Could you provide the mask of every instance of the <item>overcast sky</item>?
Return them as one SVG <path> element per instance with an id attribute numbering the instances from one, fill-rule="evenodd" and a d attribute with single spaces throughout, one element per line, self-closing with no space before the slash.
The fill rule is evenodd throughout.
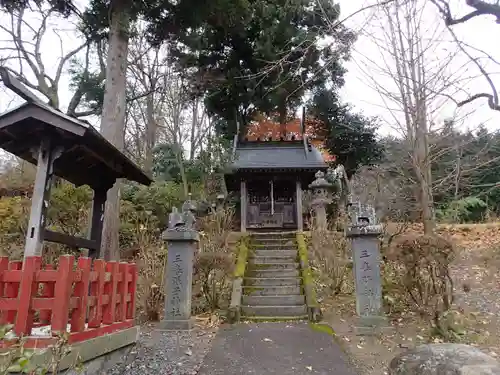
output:
<path id="1" fill-rule="evenodd" d="M 380 30 L 374 16 L 375 9 L 362 13 L 348 20 L 347 25 L 361 33 L 355 45 L 351 60 L 347 65 L 349 71 L 346 77 L 346 84 L 342 91 L 343 99 L 353 104 L 355 108 L 362 111 L 368 115 L 378 116 L 383 122 L 381 133 L 386 134 L 394 132 L 393 127 L 389 125 L 393 121 L 379 95 L 368 82 L 366 73 L 373 72 L 377 81 L 391 83 L 384 75 L 379 75 L 376 69 L 370 69 L 370 62 L 366 66 L 362 63 L 367 55 L 375 60 L 384 58 L 378 48 L 373 42 L 373 36 L 380 37 Z M 496 24 L 494 17 L 483 16 L 469 21 L 465 24 L 454 26 L 454 30 L 458 38 L 467 44 L 487 53 L 497 61 L 500 61 L 500 49 L 494 39 L 500 29 L 500 25 Z M 458 110 L 455 104 L 450 102 L 445 105 L 436 115 L 435 121 L 441 122 L 445 119 L 452 118 L 460 119 L 459 126 L 463 129 L 476 129 L 479 124 L 483 124 L 489 129 L 500 129 L 500 112 L 491 110 L 487 105 L 486 100 L 481 99 Z M 467 98 L 467 93 L 472 94 L 481 92 L 492 93 L 486 81 L 480 74 L 477 67 L 473 65 L 465 55 L 459 54 L 448 71 L 452 73 L 459 69 L 463 78 L 476 77 L 463 82 L 464 90 L 456 100 L 462 100 Z M 442 39 L 436 43 L 435 52 L 444 58 L 456 49 L 456 45 L 445 29 L 434 6 L 428 2 L 425 14 L 425 21 L 430 35 L 434 28 L 441 27 L 444 32 L 440 34 Z M 351 14 L 364 6 L 376 3 L 376 0 L 340 0 L 343 15 Z M 492 80 L 500 87 L 500 77 L 494 72 L 500 72 L 500 65 L 486 60 L 481 52 L 468 49 L 474 57 L 481 57 L 481 63 L 486 66 Z M 465 4 L 465 0 L 451 0 L 450 4 L 455 15 L 465 15 L 471 11 Z"/>
<path id="2" fill-rule="evenodd" d="M 370 83 L 367 74 L 378 82 L 391 83 L 367 62 L 366 56 L 374 57 L 381 54 L 378 48 L 374 43 L 371 38 L 379 32 L 373 17 L 375 11 L 369 10 L 347 20 L 347 25 L 357 31 L 361 33 L 354 47 L 351 61 L 347 64 L 348 72 L 346 79 L 346 84 L 342 91 L 342 99 L 352 104 L 358 111 L 362 111 L 366 115 L 379 117 L 382 122 L 381 134 L 394 133 L 391 126 L 392 118 L 384 107 L 384 103 L 380 96 Z M 497 30 L 500 26 L 496 24 L 494 19 L 487 17 L 482 17 L 454 27 L 459 38 L 496 58 L 500 61 L 500 50 L 492 35 L 498 34 Z M 467 118 L 459 123 L 462 128 L 476 128 L 480 123 L 484 124 L 490 129 L 500 129 L 500 112 L 489 110 L 484 99 L 473 103 L 458 111 L 453 103 L 446 104 L 436 116 L 435 120 L 439 122 L 447 118 L 455 117 L 462 118 L 464 113 L 468 113 Z M 77 38 L 68 31 L 72 29 L 72 25 L 59 20 L 55 26 L 60 30 L 61 42 L 58 36 L 49 32 L 42 48 L 42 55 L 47 71 L 54 72 L 61 54 L 61 48 L 65 53 L 79 44 Z M 340 0 L 343 18 L 369 4 L 373 4 L 377 0 Z M 490 92 L 488 85 L 483 77 L 479 76 L 463 85 L 468 93 Z M 0 112 L 10 108 L 19 102 L 3 90 L 0 94 Z M 67 77 L 63 77 L 61 84 L 61 97 L 62 107 L 66 106 L 70 97 Z M 478 75 L 477 68 L 468 62 L 464 55 L 454 63 L 461 67 L 466 66 L 466 74 Z M 426 21 L 431 29 L 437 27 L 437 12 L 432 7 L 429 11 Z M 436 53 L 449 53 L 451 48 L 449 41 L 443 41 Z M 497 64 L 489 62 L 487 66 L 488 71 L 494 73 L 500 69 Z M 465 14 L 467 9 L 464 5 L 455 9 L 457 14 Z M 0 30 L 0 48 L 2 41 L 6 39 L 5 33 Z M 500 86 L 500 81 L 497 75 L 491 74 L 492 79 Z M 455 6 L 466 2 L 461 0 L 451 1 Z M 0 51 L 0 57 L 6 56 L 7 51 Z M 5 18 L 0 17 L 0 24 L 5 25 Z M 461 99 L 465 99 L 468 94 L 462 93 Z M 480 52 L 474 51 L 475 56 L 480 56 Z M 85 0 L 81 0 L 76 3 L 84 4 Z"/>

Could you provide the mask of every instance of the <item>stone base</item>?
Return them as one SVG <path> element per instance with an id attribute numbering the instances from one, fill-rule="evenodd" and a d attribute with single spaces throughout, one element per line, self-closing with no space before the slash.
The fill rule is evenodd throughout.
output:
<path id="1" fill-rule="evenodd" d="M 134 344 L 138 341 L 139 333 L 139 326 L 101 336 L 68 346 L 68 354 L 63 357 L 59 364 L 59 369 L 58 373 L 70 375 L 83 374 L 96 374 L 107 373 L 107 371 L 117 364 L 127 362 L 131 351 L 135 348 Z M 27 370 L 35 371 L 38 368 L 45 368 L 51 363 L 54 358 L 50 349 L 35 349 Z M 7 373 L 20 374 L 19 370 L 15 367 Z M 82 363 L 82 371 L 74 369 L 75 365 Z M 0 366 L 4 366 L 6 358 L 0 359 Z"/>
<path id="2" fill-rule="evenodd" d="M 194 320 L 191 318 L 187 320 L 163 320 L 159 323 L 158 328 L 158 330 L 165 331 L 189 331 L 193 329 L 194 327 Z"/>
<path id="3" fill-rule="evenodd" d="M 362 316 L 357 319 L 354 327 L 356 335 L 363 336 L 375 335 L 381 333 L 381 332 L 391 328 L 385 316 Z"/>

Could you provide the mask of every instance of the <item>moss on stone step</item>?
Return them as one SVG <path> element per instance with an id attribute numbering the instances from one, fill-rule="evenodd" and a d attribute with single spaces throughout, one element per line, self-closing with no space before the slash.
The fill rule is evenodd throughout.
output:
<path id="1" fill-rule="evenodd" d="M 336 336 L 336 334 L 334 330 L 329 325 L 325 324 L 313 323 L 309 323 L 310 328 L 316 331 L 326 333 L 329 335 L 334 336 Z"/>
<path id="2" fill-rule="evenodd" d="M 278 316 L 274 317 L 256 316 L 243 316 L 242 319 L 244 321 L 265 322 L 275 322 L 294 321 L 298 321 L 307 320 L 309 316 L 305 315 L 300 315 L 302 316 L 290 316 L 282 317 Z"/>

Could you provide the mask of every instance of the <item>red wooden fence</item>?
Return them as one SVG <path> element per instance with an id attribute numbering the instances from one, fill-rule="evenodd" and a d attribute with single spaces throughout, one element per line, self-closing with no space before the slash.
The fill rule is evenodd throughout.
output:
<path id="1" fill-rule="evenodd" d="M 84 257 L 80 257 L 76 263 L 74 256 L 60 256 L 57 270 L 49 265 L 42 268 L 42 258 L 37 256 L 28 257 L 22 262 L 9 262 L 8 258 L 0 257 L 0 324 L 14 324 L 14 331 L 19 336 L 28 336 L 25 348 L 42 348 L 55 343 L 57 339 L 57 333 L 67 331 L 69 326 L 69 343 L 75 343 L 128 328 L 134 326 L 137 269 L 135 264 L 98 260 Z M 51 336 L 31 336 L 32 329 L 41 326 L 50 326 Z M 6 341 L 0 343 L 0 348 L 13 344 Z"/>

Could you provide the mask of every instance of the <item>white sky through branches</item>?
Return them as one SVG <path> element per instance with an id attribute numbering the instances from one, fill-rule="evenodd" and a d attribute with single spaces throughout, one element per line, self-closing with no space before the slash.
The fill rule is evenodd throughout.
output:
<path id="1" fill-rule="evenodd" d="M 352 104 L 357 111 L 361 111 L 366 115 L 379 117 L 382 124 L 380 131 L 381 135 L 392 134 L 391 119 L 379 95 L 368 82 L 367 72 L 371 78 L 383 83 L 388 79 L 369 64 L 366 58 L 383 58 L 379 49 L 371 40 L 372 36 L 378 37 L 379 30 L 375 27 L 374 14 L 376 9 L 369 9 L 347 20 L 346 25 L 361 33 L 352 51 L 352 59 L 347 65 L 346 83 L 340 94 L 344 101 Z M 500 89 L 500 65 L 484 57 L 483 51 L 500 62 L 500 51 L 494 37 L 500 33 L 500 28 L 491 17 L 484 16 L 471 20 L 465 24 L 453 26 L 458 38 L 475 49 L 468 49 L 474 57 L 481 57 L 480 61 L 485 65 L 493 80 Z M 435 117 L 435 121 L 440 122 L 454 116 L 461 119 L 459 126 L 463 129 L 474 129 L 483 123 L 489 130 L 500 129 L 500 112 L 492 111 L 487 105 L 486 100 L 477 100 L 458 111 L 453 103 L 449 102 L 440 109 Z M 48 25 L 59 30 L 57 34 L 49 31 L 40 51 L 48 72 L 53 73 L 61 55 L 61 47 L 65 53 L 81 43 L 72 31 L 75 27 L 69 21 L 57 20 L 57 24 Z M 482 92 L 490 92 L 489 86 L 473 64 L 469 62 L 465 56 L 461 56 L 454 64 L 458 67 L 462 67 L 465 80 L 463 90 L 471 94 Z M 368 5 L 373 4 L 377 0 L 340 0 L 342 19 Z M 20 100 L 0 86 L 0 113 L 20 103 Z M 66 107 L 71 96 L 67 76 L 61 78 L 60 99 L 62 108 Z M 454 48 L 449 38 L 440 42 L 435 52 L 445 54 Z M 457 14 L 465 14 L 467 10 L 463 0 L 451 1 Z M 431 9 L 427 20 L 429 28 L 438 27 L 436 24 L 438 15 L 435 9 Z M 0 58 L 5 57 L 10 52 L 2 49 L 8 36 L 0 29 Z M 76 1 L 80 9 L 84 8 L 85 0 Z M 0 24 L 5 24 L 5 15 L 1 15 Z M 91 123 L 99 125 L 98 119 L 91 119 Z M 466 99 L 466 93 L 462 93 L 460 100 Z M 463 4 L 460 9 L 459 4 Z"/>

